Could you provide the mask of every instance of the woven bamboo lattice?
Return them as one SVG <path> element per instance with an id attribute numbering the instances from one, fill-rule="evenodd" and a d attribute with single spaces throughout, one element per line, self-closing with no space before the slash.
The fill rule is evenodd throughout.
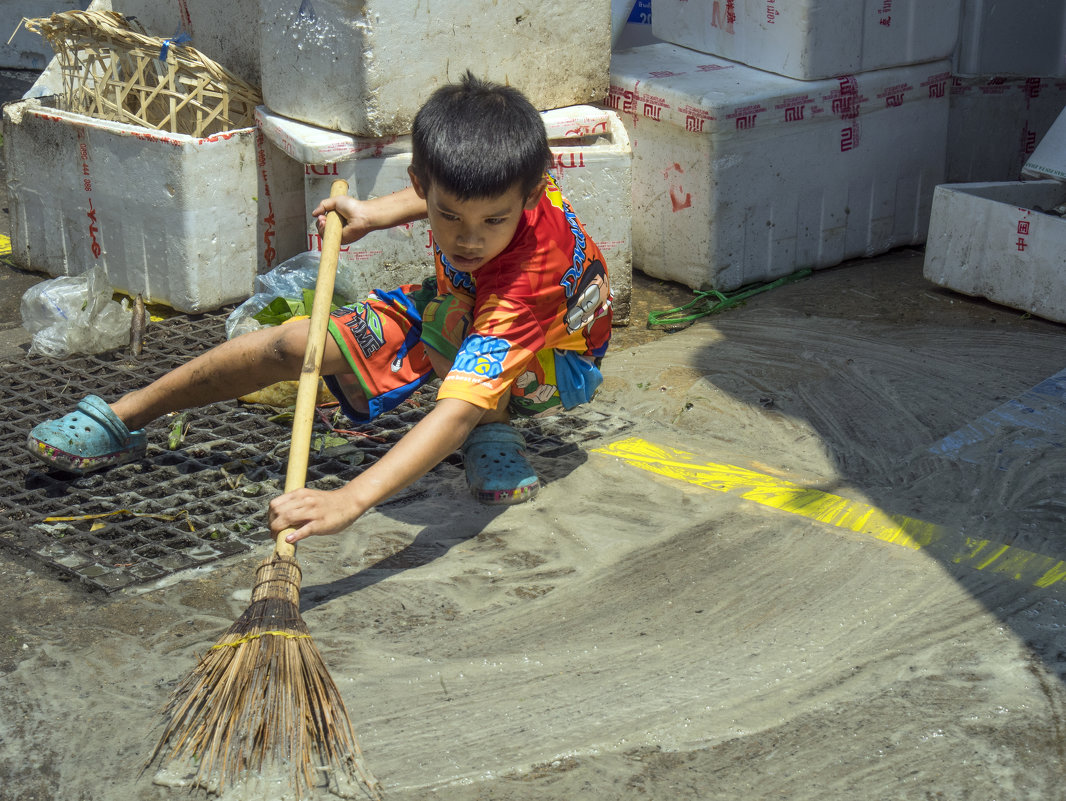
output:
<path id="1" fill-rule="evenodd" d="M 56 52 L 63 77 L 65 109 L 92 117 L 200 137 L 254 125 L 254 108 L 262 101 L 258 90 L 193 48 L 176 39 L 157 38 L 135 30 L 125 16 L 115 12 L 69 11 L 43 18 L 23 20 L 26 28 L 43 36 Z"/>

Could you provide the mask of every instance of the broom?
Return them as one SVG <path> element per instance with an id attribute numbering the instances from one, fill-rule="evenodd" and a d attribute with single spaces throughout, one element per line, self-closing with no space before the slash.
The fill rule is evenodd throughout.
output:
<path id="1" fill-rule="evenodd" d="M 314 785 L 312 771 L 322 768 L 335 770 L 361 785 L 371 799 L 381 799 L 380 786 L 363 764 L 362 754 L 344 704 L 299 613 L 300 569 L 295 558 L 295 546 L 285 541 L 290 528 L 277 536 L 272 555 L 258 566 L 250 605 L 175 690 L 162 715 L 170 719 L 147 765 L 159 758 L 189 760 L 196 763 L 195 783 L 217 781 L 220 790 L 248 771 L 258 773 L 266 764 L 284 765 L 291 773 L 297 796 Z M 334 211 L 327 218 L 303 365 L 298 385 L 285 486 L 286 493 L 304 486 L 321 364 L 340 246 L 341 219 Z M 348 185 L 340 179 L 331 186 L 331 196 L 346 194 Z"/>

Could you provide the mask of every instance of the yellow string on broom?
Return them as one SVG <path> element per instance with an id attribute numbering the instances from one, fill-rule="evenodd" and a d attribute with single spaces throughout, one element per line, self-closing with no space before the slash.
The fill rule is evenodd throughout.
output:
<path id="1" fill-rule="evenodd" d="M 236 647 L 256 639 L 267 635 L 284 637 L 290 639 L 299 639 L 310 638 L 311 634 L 296 634 L 284 631 L 265 631 L 246 635 L 232 642 L 220 643 L 212 646 L 211 650 L 228 647 Z"/>

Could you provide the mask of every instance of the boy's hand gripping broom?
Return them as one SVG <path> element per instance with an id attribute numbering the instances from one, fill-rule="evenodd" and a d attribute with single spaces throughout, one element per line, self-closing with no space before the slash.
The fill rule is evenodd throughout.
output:
<path id="1" fill-rule="evenodd" d="M 379 784 L 364 766 L 362 755 L 342 699 L 299 613 L 300 569 L 295 558 L 295 546 L 284 541 L 291 528 L 278 535 L 273 554 L 258 567 L 250 605 L 176 689 L 163 713 L 170 718 L 148 765 L 158 758 L 196 761 L 196 782 L 224 787 L 246 772 L 259 773 L 265 765 L 291 771 L 297 796 L 314 785 L 312 772 L 321 767 L 338 771 L 361 785 L 371 799 L 381 799 Z M 327 217 L 303 367 L 298 385 L 285 488 L 286 493 L 304 486 L 320 370 L 340 246 L 341 220 L 335 211 Z M 344 181 L 334 181 L 330 196 L 345 195 L 348 185 Z"/>

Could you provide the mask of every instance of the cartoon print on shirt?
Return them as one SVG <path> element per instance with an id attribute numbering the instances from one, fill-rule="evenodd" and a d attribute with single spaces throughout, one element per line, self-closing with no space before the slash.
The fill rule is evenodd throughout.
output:
<path id="1" fill-rule="evenodd" d="M 569 333 L 573 333 L 592 323 L 597 318 L 597 313 L 610 299 L 610 289 L 605 265 L 599 259 L 595 259 L 584 268 L 575 290 L 567 299 L 566 327 Z"/>
<path id="2" fill-rule="evenodd" d="M 537 374 L 531 370 L 520 375 L 515 380 L 512 394 L 535 404 L 546 403 L 552 399 L 557 389 L 556 385 L 539 383 Z"/>
<path id="3" fill-rule="evenodd" d="M 504 360 L 510 351 L 510 343 L 498 337 L 484 336 L 474 333 L 464 341 L 456 358 L 450 376 L 455 373 L 464 373 L 491 380 L 497 378 L 502 374 Z"/>
<path id="4" fill-rule="evenodd" d="M 475 284 L 472 275 L 458 270 L 449 262 L 446 256 L 435 243 L 434 246 L 435 253 L 441 263 L 445 275 L 452 285 L 471 294 L 475 293 Z"/>

